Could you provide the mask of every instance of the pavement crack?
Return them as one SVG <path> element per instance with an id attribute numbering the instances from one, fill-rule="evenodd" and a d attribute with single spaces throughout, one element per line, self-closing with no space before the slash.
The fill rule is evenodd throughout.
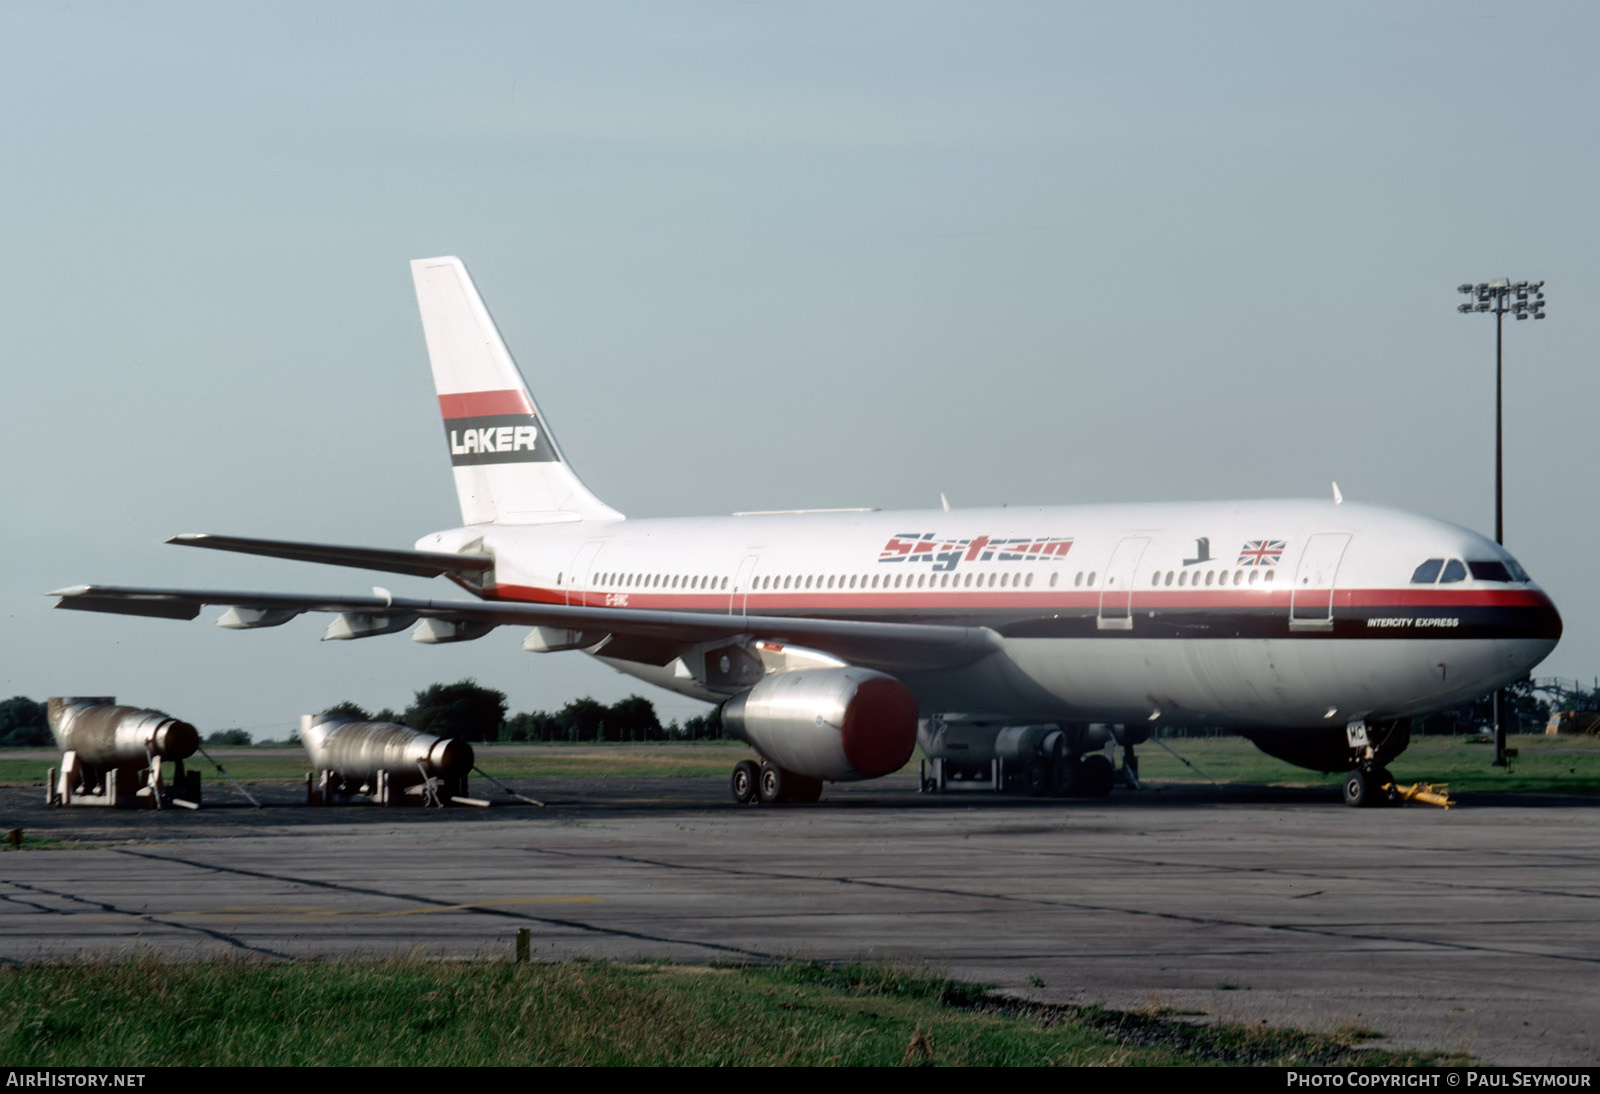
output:
<path id="1" fill-rule="evenodd" d="M 774 960 L 775 955 L 745 947 L 695 940 L 686 940 L 620 928 L 602 926 L 578 920 L 536 915 L 508 909 L 489 907 L 460 907 L 458 902 L 432 898 L 413 893 L 394 892 L 320 880 L 219 865 L 171 855 L 164 855 L 118 847 L 116 853 L 188 866 L 198 869 L 300 885 L 343 893 L 411 902 L 419 905 L 568 929 L 613 937 L 697 948 L 749 960 Z"/>

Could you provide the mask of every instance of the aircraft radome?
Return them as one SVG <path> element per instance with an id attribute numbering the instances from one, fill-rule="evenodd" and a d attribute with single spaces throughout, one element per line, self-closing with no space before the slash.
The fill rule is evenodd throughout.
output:
<path id="1" fill-rule="evenodd" d="M 360 639 L 413 627 L 417 642 L 476 640 L 497 626 L 525 627 L 528 651 L 582 650 L 641 680 L 721 705 L 724 726 L 765 760 L 736 767 L 731 785 L 740 800 L 814 801 L 824 781 L 870 779 L 900 769 L 919 740 L 949 778 L 975 778 L 1001 758 L 1028 792 L 1099 795 L 1113 787 L 1109 740 L 1130 750 L 1159 725 L 1214 726 L 1242 734 L 1268 753 L 1316 770 L 1347 772 L 1346 799 L 1357 805 L 1383 797 L 1387 764 L 1407 745 L 1409 718 L 1458 705 L 1523 676 L 1553 650 L 1562 630 L 1556 607 L 1506 551 L 1473 531 L 1416 514 L 1332 499 L 911 511 L 808 511 L 629 521 L 585 488 L 562 454 L 465 269 L 455 257 L 411 263 L 463 523 L 398 550 L 201 535 L 176 536 L 171 543 L 450 579 L 476 599 L 425 599 L 85 586 L 60 591 L 59 607 L 192 620 L 206 604 L 226 607 L 220 626 L 244 629 L 280 625 L 306 611 L 334 613 L 326 638 Z"/>

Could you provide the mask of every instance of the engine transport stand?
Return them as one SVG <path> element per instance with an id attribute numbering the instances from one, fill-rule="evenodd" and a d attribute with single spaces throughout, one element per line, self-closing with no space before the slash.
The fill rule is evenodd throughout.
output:
<path id="1" fill-rule="evenodd" d="M 402 774 L 383 769 L 375 770 L 366 780 L 352 780 L 334 770 L 324 769 L 306 774 L 307 804 L 313 806 L 331 805 L 338 801 L 360 796 L 380 805 L 413 805 L 441 807 L 448 803 L 484 807 L 490 806 L 488 801 L 469 797 L 466 775 L 436 776 L 422 772 L 420 779 L 408 772 Z"/>
<path id="2" fill-rule="evenodd" d="M 484 807 L 490 803 L 468 797 L 468 775 L 475 762 L 471 745 L 458 739 L 437 737 L 396 723 L 362 721 L 348 716 L 323 714 L 301 716 L 301 740 L 314 766 L 306 781 L 308 805 L 331 805 L 335 800 L 360 795 L 382 805 L 417 804 L 438 807 L 451 803 Z"/>
<path id="3" fill-rule="evenodd" d="M 47 769 L 46 802 L 54 806 L 145 807 L 159 809 L 171 806 L 198 809 L 201 801 L 200 772 L 186 770 L 183 761 L 199 747 L 196 728 L 159 711 L 120 706 L 110 697 L 51 697 L 47 702 L 47 720 L 62 754 L 61 766 Z M 174 774 L 170 787 L 162 777 L 163 761 L 172 763 Z"/>
<path id="4" fill-rule="evenodd" d="M 965 769 L 973 767 L 970 763 L 958 765 L 953 773 L 948 770 L 945 758 L 939 757 L 930 761 L 926 759 L 919 761 L 919 793 L 943 793 L 951 791 L 972 791 L 1003 792 L 1005 785 L 1004 761 L 998 758 L 991 759 L 988 764 L 989 776 L 987 780 L 979 776 L 966 774 Z"/>

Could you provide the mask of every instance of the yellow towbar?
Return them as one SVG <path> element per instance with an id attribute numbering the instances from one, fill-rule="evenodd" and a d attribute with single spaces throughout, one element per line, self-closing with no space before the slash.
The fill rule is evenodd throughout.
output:
<path id="1" fill-rule="evenodd" d="M 1418 783 L 1404 786 L 1396 783 L 1390 785 L 1401 802 L 1418 802 L 1438 806 L 1447 810 L 1454 804 L 1448 795 L 1448 784 L 1440 784 Z"/>

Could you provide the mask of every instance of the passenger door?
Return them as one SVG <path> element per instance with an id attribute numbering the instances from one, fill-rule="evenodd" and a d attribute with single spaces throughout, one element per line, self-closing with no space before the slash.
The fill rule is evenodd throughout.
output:
<path id="1" fill-rule="evenodd" d="M 1332 603 L 1338 568 L 1351 537 L 1349 533 L 1322 533 L 1311 536 L 1297 566 L 1291 595 L 1290 624 L 1292 629 L 1311 630 L 1331 630 L 1333 626 Z"/>

